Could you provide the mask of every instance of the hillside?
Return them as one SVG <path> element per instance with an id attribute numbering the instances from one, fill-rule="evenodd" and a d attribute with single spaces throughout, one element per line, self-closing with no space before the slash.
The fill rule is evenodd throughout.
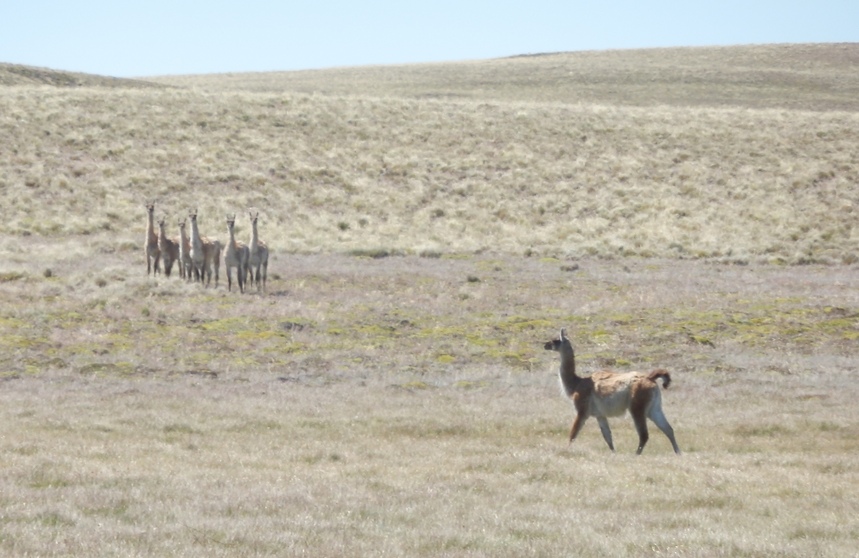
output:
<path id="1" fill-rule="evenodd" d="M 140 80 L 117 78 L 81 73 L 71 72 L 13 64 L 0 63 L 0 86 L 37 86 L 41 85 L 59 87 L 115 87 L 124 88 L 155 87 L 153 83 Z"/>
<path id="2" fill-rule="evenodd" d="M 500 59 L 431 64 L 342 68 L 295 72 L 243 73 L 153 78 L 154 82 L 217 91 L 292 92 L 426 99 L 621 105 L 626 106 L 661 106 L 775 108 L 797 110 L 859 110 L 859 44 L 810 44 L 599 51 L 537 54 Z"/>
<path id="3" fill-rule="evenodd" d="M 261 209 L 261 233 L 282 252 L 426 253 L 495 252 L 563 257 L 624 256 L 803 262 L 853 262 L 859 260 L 859 232 L 853 225 L 859 204 L 859 122 L 855 44 L 781 46 L 558 54 L 464 63 L 286 73 L 157 79 L 171 88 L 86 86 L 53 88 L 21 86 L 0 88 L 0 200 L 6 213 L 0 233 L 46 239 L 85 235 L 93 249 L 137 251 L 144 227 L 144 201 L 154 199 L 172 229 L 190 208 L 199 208 L 204 234 L 222 235 L 224 213 L 239 213 L 238 235 L 247 235 L 246 208 Z"/>

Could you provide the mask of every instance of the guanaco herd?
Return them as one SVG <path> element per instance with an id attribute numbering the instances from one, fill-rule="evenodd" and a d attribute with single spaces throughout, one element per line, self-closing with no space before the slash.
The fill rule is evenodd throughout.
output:
<path id="1" fill-rule="evenodd" d="M 609 371 L 598 371 L 587 377 L 577 376 L 574 349 L 563 327 L 558 337 L 546 343 L 544 349 L 559 352 L 561 360 L 559 378 L 563 394 L 573 402 L 576 415 L 569 434 L 569 444 L 576 438 L 585 422 L 591 416 L 595 417 L 608 447 L 613 452 L 614 446 L 607 418 L 630 413 L 639 436 L 637 454 L 641 454 L 649 437 L 646 420 L 650 419 L 668 438 L 676 454 L 681 453 L 672 428 L 662 410 L 660 388 L 657 381 L 661 379 L 665 390 L 671 384 L 671 375 L 661 368 L 647 373 L 636 372 L 620 373 Z M 217 287 L 220 261 L 223 256 L 229 291 L 232 287 L 232 268 L 236 269 L 238 288 L 243 293 L 246 284 L 256 284 L 258 291 L 265 288 L 269 252 L 266 243 L 258 237 L 258 212 L 249 212 L 252 230 L 248 245 L 235 238 L 235 214 L 227 215 L 226 222 L 229 239 L 223 247 L 218 239 L 199 235 L 196 209 L 188 214 L 192 226 L 189 237 L 184 219 L 178 222 L 179 237 L 167 238 L 165 219 L 158 221 L 159 233 L 155 234 L 154 223 L 155 203 L 147 203 L 148 218 L 144 248 L 147 262 L 147 273 L 159 273 L 159 260 L 163 261 L 165 275 L 170 276 L 173 264 L 178 263 L 180 276 L 187 281 L 205 281 L 206 287 L 210 284 L 213 270 Z"/>
<path id="2" fill-rule="evenodd" d="M 220 262 L 223 257 L 228 283 L 228 290 L 232 290 L 232 269 L 236 268 L 236 279 L 240 293 L 244 292 L 246 285 L 256 285 L 257 291 L 265 291 L 269 251 L 265 242 L 259 239 L 258 230 L 259 212 L 249 212 L 252 229 L 250 240 L 247 244 L 235 238 L 235 214 L 227 215 L 226 221 L 229 239 L 223 247 L 218 239 L 200 235 L 197 221 L 197 210 L 190 212 L 188 216 L 191 224 L 189 236 L 185 218 L 178 222 L 179 236 L 167 237 L 165 219 L 158 220 L 159 232 L 155 233 L 155 203 L 146 203 L 147 223 L 144 249 L 147 262 L 147 275 L 160 273 L 160 263 L 163 262 L 164 274 L 170 276 L 174 263 L 178 264 L 180 277 L 189 282 L 199 282 L 209 286 L 214 272 L 215 287 L 218 287 Z"/>

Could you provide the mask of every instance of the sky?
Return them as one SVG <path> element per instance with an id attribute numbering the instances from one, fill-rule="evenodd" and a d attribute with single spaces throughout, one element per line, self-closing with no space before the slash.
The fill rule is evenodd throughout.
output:
<path id="1" fill-rule="evenodd" d="M 859 0 L 519 0 L 423 0 L 416 2 L 389 0 L 238 0 L 0 0 L 0 62 L 120 77 L 299 70 L 335 67 L 472 60 L 548 52 L 665 47 L 780 43 L 859 42 Z"/>

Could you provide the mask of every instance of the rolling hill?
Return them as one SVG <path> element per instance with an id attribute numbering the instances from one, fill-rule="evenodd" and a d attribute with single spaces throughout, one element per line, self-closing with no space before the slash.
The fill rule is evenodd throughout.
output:
<path id="1" fill-rule="evenodd" d="M 859 204 L 859 137 L 859 44 L 781 45 L 545 54 L 482 61 L 293 72 L 164 77 L 128 81 L 2 66 L 0 94 L 0 201 L 6 209 L 3 234 L 47 239 L 85 235 L 101 250 L 135 249 L 144 227 L 144 201 L 157 200 L 159 213 L 173 224 L 191 208 L 199 208 L 204 231 L 220 235 L 224 214 L 261 208 L 261 229 L 281 252 L 440 253 L 484 251 L 555 256 L 710 258 L 732 261 L 851 262 L 859 260 L 859 232 L 852 227 Z M 239 235 L 248 232 L 240 217 Z"/>

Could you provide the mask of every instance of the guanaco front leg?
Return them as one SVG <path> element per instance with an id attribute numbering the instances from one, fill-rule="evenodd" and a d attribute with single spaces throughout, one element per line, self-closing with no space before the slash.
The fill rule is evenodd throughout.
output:
<path id="1" fill-rule="evenodd" d="M 649 437 L 645 416 L 642 412 L 641 414 L 633 412 L 632 417 L 639 436 L 639 445 L 636 454 L 640 456 L 649 438 Z"/>
<path id="2" fill-rule="evenodd" d="M 602 434 L 607 444 L 611 451 L 615 451 L 613 444 L 612 435 L 607 418 L 605 417 L 596 417 Z"/>
<path id="3" fill-rule="evenodd" d="M 575 393 L 572 398 L 574 406 L 575 406 L 577 413 L 576 417 L 572 425 L 569 437 L 569 444 L 571 444 L 587 420 L 589 413 L 588 403 L 586 398 L 580 397 L 580 393 Z"/>

